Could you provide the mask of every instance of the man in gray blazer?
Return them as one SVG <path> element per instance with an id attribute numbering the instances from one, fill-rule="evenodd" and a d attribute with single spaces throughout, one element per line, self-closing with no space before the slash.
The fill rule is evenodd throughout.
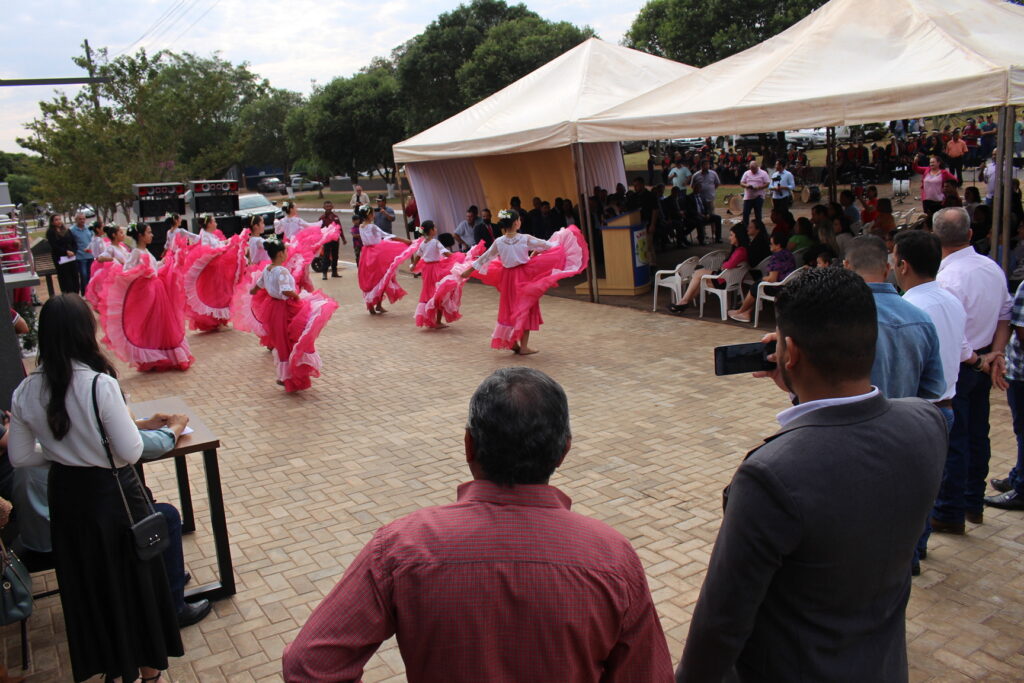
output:
<path id="1" fill-rule="evenodd" d="M 769 374 L 795 397 L 795 405 L 779 414 L 780 430 L 747 455 L 725 492 L 725 512 L 676 676 L 678 682 L 745 681 L 906 681 L 908 677 L 904 611 L 910 594 L 912 553 L 939 486 L 948 442 L 943 415 L 929 402 L 915 398 L 888 400 L 869 383 L 878 329 L 872 292 L 858 275 L 841 269 L 815 269 L 784 286 L 777 299 L 777 369 Z"/>

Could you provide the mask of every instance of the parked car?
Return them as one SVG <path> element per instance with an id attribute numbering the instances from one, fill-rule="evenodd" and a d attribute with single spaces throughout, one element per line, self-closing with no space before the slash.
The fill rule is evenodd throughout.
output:
<path id="1" fill-rule="evenodd" d="M 235 216 L 246 217 L 257 215 L 262 215 L 264 220 L 265 227 L 268 231 L 273 225 L 275 220 L 281 219 L 285 216 L 284 211 L 279 208 L 271 201 L 261 194 L 248 194 L 239 196 L 239 209 L 235 212 Z"/>
<path id="2" fill-rule="evenodd" d="M 91 206 L 86 204 L 78 207 L 75 211 L 71 212 L 72 217 L 79 212 L 83 213 L 86 218 L 94 218 L 96 215 L 95 209 Z"/>
<path id="3" fill-rule="evenodd" d="M 626 141 L 621 143 L 624 154 L 628 154 L 643 151 L 648 143 L 642 141 Z"/>
<path id="4" fill-rule="evenodd" d="M 261 192 L 279 192 L 285 190 L 285 184 L 278 177 L 272 176 L 268 176 L 260 179 L 257 185 L 257 189 Z"/>
<path id="5" fill-rule="evenodd" d="M 678 148 L 689 150 L 692 149 L 696 150 L 702 147 L 704 143 L 704 138 L 698 137 L 692 137 L 688 138 L 680 138 L 671 140 L 669 143 Z"/>
<path id="6" fill-rule="evenodd" d="M 300 176 L 294 176 L 291 180 L 291 186 L 294 191 L 300 191 L 319 190 L 323 188 L 323 184 L 317 181 L 313 181 Z"/>

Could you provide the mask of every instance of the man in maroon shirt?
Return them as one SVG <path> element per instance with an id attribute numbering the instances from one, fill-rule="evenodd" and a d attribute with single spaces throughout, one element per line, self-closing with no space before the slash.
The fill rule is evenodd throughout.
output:
<path id="1" fill-rule="evenodd" d="M 474 480 L 459 487 L 457 503 L 420 510 L 381 527 L 282 654 L 285 681 L 360 681 L 365 663 L 385 640 L 396 634 L 409 683 L 471 683 L 509 681 L 536 683 L 601 682 L 669 683 L 673 677 L 670 657 L 640 560 L 628 540 L 607 525 L 571 511 L 569 498 L 547 483 L 571 445 L 567 399 L 560 385 L 543 373 L 526 367 L 502 368 L 483 381 L 471 399 L 465 438 L 466 459 Z"/>

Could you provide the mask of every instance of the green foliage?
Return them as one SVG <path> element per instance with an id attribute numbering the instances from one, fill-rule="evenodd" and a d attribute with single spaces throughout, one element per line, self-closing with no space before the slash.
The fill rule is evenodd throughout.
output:
<path id="1" fill-rule="evenodd" d="M 508 5 L 502 0 L 473 0 L 449 12 L 443 13 L 418 36 L 396 50 L 396 77 L 409 105 L 405 113 L 406 133 L 415 134 L 453 115 L 494 91 L 476 91 L 473 97 L 465 96 L 457 73 L 484 41 L 491 29 L 508 21 L 530 17 L 540 18 L 522 4 Z"/>
<path id="2" fill-rule="evenodd" d="M 640 11 L 623 40 L 627 46 L 694 66 L 703 67 L 758 44 L 791 26 L 817 8 L 825 4 L 826 0 L 650 0 Z"/>
<path id="3" fill-rule="evenodd" d="M 36 174 L 37 158 L 21 153 L 9 153 L 0 151 L 0 182 L 8 183 L 12 201 L 16 204 L 31 202 L 35 197 L 35 187 L 37 183 Z"/>
<path id="4" fill-rule="evenodd" d="M 266 94 L 269 88 L 243 65 L 233 65 L 216 56 L 206 57 L 165 52 L 149 55 L 143 51 L 108 61 L 105 50 L 99 50 L 96 74 L 112 79 L 96 88 L 98 108 L 92 97 L 92 89 L 84 89 L 72 99 L 62 94 L 40 104 L 41 116 L 26 125 L 30 136 L 17 142 L 40 155 L 37 174 L 40 199 L 52 202 L 58 210 L 67 210 L 84 203 L 93 204 L 102 217 L 109 219 L 118 206 L 126 210 L 131 205 L 131 183 L 218 176 L 241 157 L 244 139 L 235 133 L 242 108 Z M 85 57 L 74 59 L 79 66 L 86 67 Z"/>
<path id="5" fill-rule="evenodd" d="M 298 93 L 281 89 L 271 89 L 266 95 L 250 101 L 241 108 L 236 129 L 242 148 L 241 161 L 248 165 L 272 165 L 281 167 L 287 175 L 297 155 L 293 147 L 288 142 L 287 119 L 295 111 L 301 111 L 305 99 Z"/>
<path id="6" fill-rule="evenodd" d="M 468 60 L 458 68 L 457 77 L 464 101 L 475 102 L 498 91 L 593 36 L 594 32 L 588 27 L 581 29 L 567 22 L 549 22 L 534 15 L 507 21 L 489 30 L 484 40 L 477 46 Z"/>
<path id="7" fill-rule="evenodd" d="M 307 131 L 314 154 L 331 168 L 354 177 L 359 171 L 378 170 L 382 175 L 391 171 L 392 163 L 391 145 L 403 138 L 402 100 L 398 82 L 392 70 L 386 67 L 379 67 L 350 77 L 335 79 L 311 98 L 304 116 Z"/>

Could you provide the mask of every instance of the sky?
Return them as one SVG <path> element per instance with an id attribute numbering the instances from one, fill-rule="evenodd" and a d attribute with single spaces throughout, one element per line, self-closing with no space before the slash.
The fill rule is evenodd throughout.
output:
<path id="1" fill-rule="evenodd" d="M 10 4 L 4 11 L 5 38 L 0 44 L 0 78 L 47 78 L 85 75 L 70 59 L 80 54 L 83 39 L 88 39 L 93 49 L 107 47 L 111 56 L 145 47 L 149 53 L 165 48 L 205 55 L 216 52 L 233 63 L 248 62 L 254 72 L 268 79 L 273 86 L 308 93 L 313 82 L 323 84 L 336 77 L 352 75 L 376 56 L 388 56 L 393 48 L 421 32 L 437 16 L 458 6 L 458 0 L 382 0 L 364 3 L 343 0 L 110 0 L 32 0 Z M 644 0 L 524 0 L 528 7 L 546 19 L 591 26 L 604 39 L 618 44 Z M 0 151 L 22 151 L 15 139 L 26 134 L 21 125 L 39 116 L 38 102 L 53 97 L 54 87 L 0 87 Z M 63 88 L 68 93 L 77 92 L 77 86 Z"/>

